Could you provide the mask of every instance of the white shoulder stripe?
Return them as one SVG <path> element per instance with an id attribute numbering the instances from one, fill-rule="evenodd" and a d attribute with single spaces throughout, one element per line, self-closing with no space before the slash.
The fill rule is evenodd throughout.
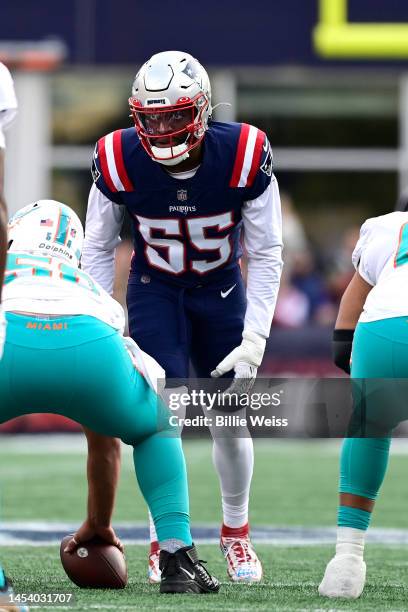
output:
<path id="1" fill-rule="evenodd" d="M 113 131 L 105 137 L 105 149 L 108 167 L 110 177 L 113 183 L 118 191 L 126 191 L 120 179 L 117 171 L 115 158 L 114 154 L 113 143 Z"/>
<path id="2" fill-rule="evenodd" d="M 238 187 L 245 187 L 247 182 L 248 176 L 251 169 L 254 153 L 256 140 L 258 129 L 251 125 L 249 128 L 248 137 L 245 152 L 244 160 L 242 169 L 238 185 Z"/>

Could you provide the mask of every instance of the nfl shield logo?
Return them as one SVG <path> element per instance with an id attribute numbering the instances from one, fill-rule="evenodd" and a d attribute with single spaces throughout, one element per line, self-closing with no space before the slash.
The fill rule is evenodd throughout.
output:
<path id="1" fill-rule="evenodd" d="M 177 190 L 177 200 L 180 201 L 187 201 L 187 190 L 183 189 L 179 189 L 181 190 Z"/>

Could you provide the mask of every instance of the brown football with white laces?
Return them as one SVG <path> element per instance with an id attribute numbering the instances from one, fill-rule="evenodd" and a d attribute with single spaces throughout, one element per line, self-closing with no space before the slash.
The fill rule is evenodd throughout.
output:
<path id="1" fill-rule="evenodd" d="M 107 543 L 99 537 L 93 538 L 85 543 L 81 543 L 73 553 L 64 552 L 65 547 L 74 535 L 68 535 L 62 539 L 60 547 L 60 556 L 62 565 L 67 575 L 73 583 L 82 588 L 103 588 L 118 589 L 123 588 L 127 585 L 128 575 L 126 560 L 124 555 L 117 547 Z"/>

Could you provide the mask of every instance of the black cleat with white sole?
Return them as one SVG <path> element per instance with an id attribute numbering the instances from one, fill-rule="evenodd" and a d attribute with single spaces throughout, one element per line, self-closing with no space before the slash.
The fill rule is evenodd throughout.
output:
<path id="1" fill-rule="evenodd" d="M 215 593 L 219 591 L 220 585 L 217 579 L 209 574 L 203 565 L 203 562 L 199 560 L 195 546 L 184 547 L 173 553 L 161 550 L 159 566 L 161 571 L 160 593 L 194 593 L 198 594 L 211 593 Z"/>

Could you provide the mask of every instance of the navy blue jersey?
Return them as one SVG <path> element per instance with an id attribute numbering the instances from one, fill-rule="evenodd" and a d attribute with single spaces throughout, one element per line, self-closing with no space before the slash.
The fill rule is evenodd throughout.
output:
<path id="1" fill-rule="evenodd" d="M 100 139 L 96 145 L 92 171 L 96 186 L 112 202 L 126 207 L 133 222 L 134 255 L 132 261 L 132 273 L 148 274 L 187 287 L 216 280 L 227 270 L 237 267 L 240 254 L 241 210 L 244 202 L 255 199 L 263 193 L 271 181 L 272 167 L 272 153 L 266 134 L 249 124 L 211 122 L 203 142 L 203 155 L 200 167 L 192 178 L 181 180 L 170 175 L 163 166 L 149 157 L 142 146 L 134 127 L 116 131 Z"/>

